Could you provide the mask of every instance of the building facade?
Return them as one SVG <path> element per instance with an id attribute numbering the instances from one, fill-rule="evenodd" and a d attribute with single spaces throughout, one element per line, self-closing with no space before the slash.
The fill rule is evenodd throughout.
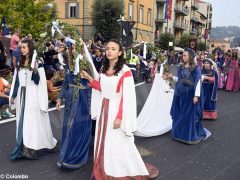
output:
<path id="1" fill-rule="evenodd" d="M 209 34 L 211 32 L 212 16 L 212 8 L 211 4 L 198 0 L 155 0 L 155 17 L 154 32 L 155 36 L 154 38 L 156 42 L 158 39 L 160 34 L 168 32 L 172 34 L 175 39 L 175 43 L 178 43 L 182 35 L 185 33 L 189 34 L 195 38 L 199 41 L 208 40 Z"/>
<path id="2" fill-rule="evenodd" d="M 212 19 L 212 4 L 198 0 L 129 0 L 123 0 L 125 6 L 124 19 L 136 22 L 132 31 L 133 35 L 133 42 L 139 42 L 144 41 L 150 43 L 158 40 L 160 34 L 168 32 L 173 34 L 176 43 L 178 42 L 183 34 L 187 33 L 195 37 L 200 41 L 207 41 L 211 31 Z M 94 28 L 92 24 L 91 14 L 92 10 L 92 4 L 94 0 L 53 0 L 57 7 L 57 15 L 60 20 L 76 25 L 81 33 L 84 39 L 91 39 L 94 35 Z"/>
<path id="3" fill-rule="evenodd" d="M 55 3 L 57 8 L 57 15 L 60 20 L 67 22 L 74 25 L 78 28 L 82 35 L 83 39 L 92 39 L 94 35 L 94 27 L 92 24 L 91 14 L 92 10 L 92 5 L 94 0 L 53 0 L 53 3 Z M 153 30 L 153 22 L 154 18 L 153 13 L 154 13 L 153 4 L 154 0 L 124 0 L 125 8 L 124 16 L 125 20 L 136 21 L 133 30 L 132 29 L 133 35 L 133 41 L 138 42 L 145 41 L 149 43 L 152 43 L 154 37 Z"/>

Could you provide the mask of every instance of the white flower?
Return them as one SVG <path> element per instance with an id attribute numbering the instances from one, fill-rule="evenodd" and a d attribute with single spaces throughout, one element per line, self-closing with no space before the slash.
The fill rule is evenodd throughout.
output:
<path id="1" fill-rule="evenodd" d="M 41 33 L 40 36 L 41 38 L 45 38 L 47 36 L 47 32 L 43 32 L 45 33 Z"/>

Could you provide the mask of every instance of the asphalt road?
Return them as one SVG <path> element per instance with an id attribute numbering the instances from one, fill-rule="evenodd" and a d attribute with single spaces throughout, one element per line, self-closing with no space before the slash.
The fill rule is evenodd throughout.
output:
<path id="1" fill-rule="evenodd" d="M 212 135 L 209 139 L 196 145 L 188 145 L 177 142 L 171 139 L 170 132 L 160 136 L 149 138 L 136 138 L 136 142 L 137 146 L 144 148 L 156 155 L 155 156 L 145 157 L 144 161 L 151 163 L 158 167 L 160 172 L 159 180 L 240 180 L 240 96 L 240 92 L 232 92 L 218 91 L 218 119 L 214 121 L 204 121 L 204 126 L 211 131 Z M 28 177 L 28 179 L 41 180 L 53 180 L 57 179 L 72 180 L 87 180 L 91 179 L 93 162 L 92 156 L 93 154 L 93 146 L 91 146 L 91 150 L 89 156 L 89 163 L 78 170 L 59 170 L 56 165 L 58 153 L 52 154 L 47 158 L 39 160 L 25 160 L 13 161 L 9 160 L 9 154 L 11 150 L 15 145 L 15 121 L 2 124 L 0 124 L 0 179 L 10 175 L 23 175 L 22 177 Z M 138 111 L 139 113 L 144 103 L 151 88 L 151 84 L 144 84 L 136 87 L 137 97 Z"/>

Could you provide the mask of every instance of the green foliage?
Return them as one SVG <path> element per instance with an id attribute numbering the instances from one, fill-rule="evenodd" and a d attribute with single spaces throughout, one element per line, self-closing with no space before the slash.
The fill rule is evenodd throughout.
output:
<path id="1" fill-rule="evenodd" d="M 174 42 L 174 36 L 173 38 L 172 34 L 168 33 L 164 33 L 160 35 L 159 40 L 159 47 L 164 50 L 168 50 L 172 51 L 174 46 L 175 45 L 171 46 L 167 46 L 169 45 L 169 42 Z"/>
<path id="2" fill-rule="evenodd" d="M 165 60 L 161 53 L 161 49 L 158 47 L 153 45 L 149 45 L 148 47 L 148 51 L 152 54 L 155 54 L 159 64 L 164 63 Z"/>
<path id="3" fill-rule="evenodd" d="M 189 34 L 185 33 L 181 36 L 178 46 L 182 48 L 187 48 L 189 45 L 189 41 L 191 38 L 191 36 Z"/>
<path id="4" fill-rule="evenodd" d="M 197 43 L 197 51 L 205 51 L 206 50 L 206 46 L 205 42 L 201 41 Z"/>
<path id="5" fill-rule="evenodd" d="M 79 61 L 80 72 L 82 70 L 86 70 L 89 74 L 93 75 L 93 70 L 90 64 L 87 60 L 86 57 L 87 59 L 84 49 L 83 42 L 79 35 L 77 27 L 68 23 L 57 20 L 55 21 L 57 25 L 62 32 L 64 36 L 63 36 L 56 31 L 53 37 L 51 37 L 52 33 L 51 35 L 52 22 L 48 22 L 45 26 L 45 30 L 40 33 L 38 41 L 35 44 L 35 48 L 38 54 L 38 60 L 41 56 L 42 51 L 43 52 L 45 48 L 45 44 L 51 39 L 56 39 L 63 38 L 67 36 L 68 36 L 72 37 L 70 38 L 76 41 L 75 45 L 76 45 L 77 50 L 77 54 L 82 54 L 83 56 L 83 60 Z M 72 66 L 76 65 L 75 64 L 75 62 L 73 62 Z M 76 60 L 76 57 L 75 57 L 73 61 Z M 70 67 L 70 69 L 72 68 L 73 70 L 73 67 Z"/>
<path id="6" fill-rule="evenodd" d="M 122 0 L 95 0 L 92 7 L 93 11 L 92 13 L 93 25 L 95 26 L 96 30 L 96 34 L 101 33 L 105 40 L 108 40 L 112 38 L 117 38 L 118 40 L 121 34 L 119 21 L 118 23 L 117 20 L 120 19 L 120 15 L 124 16 L 124 1 Z"/>
<path id="7" fill-rule="evenodd" d="M 36 2 L 33 0 L 26 0 L 22 1 L 16 0 L 1 0 L 0 7 L 0 16 L 4 16 L 7 17 L 7 24 L 9 24 L 12 28 L 13 33 L 17 27 L 21 30 L 22 37 L 28 34 L 29 33 L 33 35 L 33 37 L 37 37 L 40 33 L 40 32 L 44 30 L 46 22 L 52 21 L 56 16 L 56 9 L 55 4 L 52 8 L 48 6 L 48 3 L 52 3 L 52 0 L 38 0 L 40 1 Z"/>

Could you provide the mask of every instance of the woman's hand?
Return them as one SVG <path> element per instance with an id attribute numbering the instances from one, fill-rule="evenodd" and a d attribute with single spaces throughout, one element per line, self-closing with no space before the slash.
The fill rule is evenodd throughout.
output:
<path id="1" fill-rule="evenodd" d="M 56 106 L 56 107 L 58 111 L 60 110 L 61 100 L 59 99 L 57 99 L 56 103 L 57 101 Z"/>
<path id="2" fill-rule="evenodd" d="M 198 97 L 196 95 L 193 99 L 193 103 L 196 104 L 198 101 Z"/>
<path id="3" fill-rule="evenodd" d="M 82 70 L 80 74 L 81 78 L 83 78 L 89 80 L 90 83 L 91 81 L 92 83 L 93 79 L 87 72 L 83 70 L 83 72 Z"/>
<path id="4" fill-rule="evenodd" d="M 117 129 L 121 127 L 121 119 L 116 118 L 114 121 L 113 125 L 113 129 Z"/>

